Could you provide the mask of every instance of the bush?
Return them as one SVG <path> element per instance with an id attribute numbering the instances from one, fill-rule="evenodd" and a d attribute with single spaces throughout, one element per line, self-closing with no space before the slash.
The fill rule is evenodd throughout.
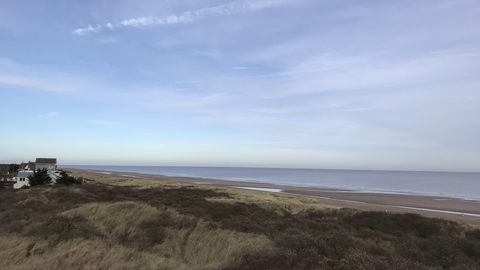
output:
<path id="1" fill-rule="evenodd" d="M 68 186 L 74 184 L 81 184 L 81 182 L 77 180 L 73 177 L 68 175 L 66 172 L 62 171 L 59 178 L 57 178 L 56 183 L 61 185 L 65 185 Z"/>
<path id="2" fill-rule="evenodd" d="M 133 187 L 124 187 L 97 184 L 69 187 L 56 185 L 25 190 L 0 192 L 0 235 L 11 233 L 42 238 L 53 244 L 75 238 L 87 238 L 99 236 L 98 241 L 108 237 L 108 243 L 115 243 L 141 251 L 155 251 L 160 243 L 174 251 L 164 252 L 169 255 L 181 251 L 181 258 L 187 258 L 185 246 L 191 234 L 198 234 L 194 227 L 200 221 L 205 224 L 205 230 L 227 229 L 232 231 L 260 234 L 270 239 L 268 250 L 242 253 L 242 258 L 235 257 L 222 269 L 300 269 L 408 269 L 480 269 L 480 229 L 468 231 L 463 227 L 453 222 L 410 214 L 395 214 L 380 212 L 362 212 L 350 209 L 305 210 L 296 214 L 280 214 L 274 210 L 269 210 L 252 203 L 225 203 L 207 199 L 218 197 L 226 198 L 228 194 L 205 189 L 197 189 L 186 187 L 137 189 Z M 146 204 L 156 209 L 140 220 L 136 219 L 127 226 L 120 226 L 110 211 L 105 211 L 105 222 L 111 230 L 93 224 L 87 213 L 79 212 L 73 216 L 61 213 L 87 203 L 101 204 L 107 202 L 128 202 Z M 181 231 L 177 235 L 171 231 Z"/>
<path id="3" fill-rule="evenodd" d="M 414 214 L 391 214 L 382 212 L 366 211 L 364 212 L 360 212 L 354 215 L 344 218 L 344 222 L 356 229 L 369 229 L 375 231 L 379 231 L 390 235 L 401 236 L 405 234 L 413 234 L 420 238 L 429 238 L 429 237 L 446 235 L 451 236 L 458 235 L 460 230 L 458 224 L 449 221 L 431 218 L 427 218 Z"/>
<path id="4" fill-rule="evenodd" d="M 466 238 L 473 240 L 480 241 L 480 229 L 474 229 L 476 230 L 467 231 L 465 234 Z"/>
<path id="5" fill-rule="evenodd" d="M 52 180 L 48 174 L 48 173 L 47 169 L 41 169 L 43 170 L 38 170 L 28 177 L 29 182 L 30 186 L 43 185 L 45 185 L 51 183 Z"/>

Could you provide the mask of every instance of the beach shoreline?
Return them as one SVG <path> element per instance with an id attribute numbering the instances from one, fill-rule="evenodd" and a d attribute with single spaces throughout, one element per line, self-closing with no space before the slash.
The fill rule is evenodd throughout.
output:
<path id="1" fill-rule="evenodd" d="M 275 192 L 290 196 L 313 198 L 326 205 L 341 207 L 347 207 L 367 211 L 382 211 L 396 213 L 413 213 L 428 217 L 439 218 L 477 225 L 480 225 L 480 201 L 434 196 L 380 193 L 375 192 L 373 193 L 348 190 L 308 187 L 278 185 L 267 183 L 243 181 L 236 181 L 202 178 L 158 175 L 152 174 L 145 174 L 129 172 L 101 171 L 70 168 L 62 168 L 71 171 L 101 176 L 105 176 L 120 177 L 134 179 L 158 181 L 171 182 L 201 186 L 208 186 L 226 188 L 256 190 L 260 192 Z"/>

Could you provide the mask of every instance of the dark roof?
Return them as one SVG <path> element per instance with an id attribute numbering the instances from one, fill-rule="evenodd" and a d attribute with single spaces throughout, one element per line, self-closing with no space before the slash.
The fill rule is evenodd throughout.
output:
<path id="1" fill-rule="evenodd" d="M 48 164 L 57 164 L 57 159 L 55 158 L 37 158 L 35 163 Z"/>
<path id="2" fill-rule="evenodd" d="M 32 171 L 27 171 L 23 172 L 19 172 L 17 176 L 17 178 L 27 177 L 34 174 L 34 172 Z"/>
<path id="3" fill-rule="evenodd" d="M 27 163 L 21 163 L 19 166 L 20 169 L 24 169 L 28 166 L 30 169 L 34 169 L 35 167 L 35 162 L 30 162 L 30 161 Z"/>
<path id="4" fill-rule="evenodd" d="M 12 178 L 16 176 L 18 174 L 2 174 L 4 175 L 0 175 L 0 178 Z"/>

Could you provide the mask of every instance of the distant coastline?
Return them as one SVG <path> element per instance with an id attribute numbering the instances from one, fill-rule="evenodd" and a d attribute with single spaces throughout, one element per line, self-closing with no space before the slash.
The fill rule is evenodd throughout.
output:
<path id="1" fill-rule="evenodd" d="M 287 185 L 248 181 L 222 180 L 210 178 L 185 177 L 177 176 L 168 176 L 157 174 L 149 174 L 121 171 L 115 171 L 84 169 L 64 168 L 75 172 L 107 179 L 111 178 L 139 180 L 148 180 L 155 181 L 172 182 L 202 186 L 208 186 L 238 189 L 246 189 L 264 191 L 277 192 L 286 195 L 309 198 L 317 200 L 322 204 L 341 207 L 346 207 L 370 211 L 383 211 L 403 213 L 411 213 L 420 214 L 424 216 L 448 219 L 463 222 L 480 225 L 480 200 L 468 200 L 450 197 L 440 196 L 425 196 L 413 194 L 394 194 L 373 192 L 356 192 L 352 190 L 311 187 L 291 186 Z"/>
<path id="2" fill-rule="evenodd" d="M 340 170 L 306 169 L 245 168 L 211 167 L 136 166 L 106 166 L 84 165 L 64 165 L 65 168 L 110 172 L 136 173 L 150 175 L 161 175 L 171 177 L 188 177 L 202 179 L 210 179 L 279 185 L 294 187 L 305 187 L 340 190 L 346 192 L 425 196 L 450 198 L 480 201 L 480 173 L 464 172 L 436 172 L 400 171 Z"/>

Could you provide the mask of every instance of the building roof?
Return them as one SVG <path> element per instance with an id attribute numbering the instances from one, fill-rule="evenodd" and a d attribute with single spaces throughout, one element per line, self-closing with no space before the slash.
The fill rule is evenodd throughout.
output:
<path id="1" fill-rule="evenodd" d="M 17 178 L 25 178 L 31 175 L 33 175 L 33 171 L 22 171 L 24 172 L 19 172 L 17 176 Z"/>
<path id="2" fill-rule="evenodd" d="M 35 168 L 35 162 L 31 162 L 29 161 L 28 163 L 24 163 L 22 162 L 19 166 L 20 169 L 24 169 L 28 167 L 28 168 L 33 169 Z"/>
<path id="3" fill-rule="evenodd" d="M 55 158 L 36 158 L 36 162 L 34 163 L 49 164 L 57 164 L 57 159 Z"/>

